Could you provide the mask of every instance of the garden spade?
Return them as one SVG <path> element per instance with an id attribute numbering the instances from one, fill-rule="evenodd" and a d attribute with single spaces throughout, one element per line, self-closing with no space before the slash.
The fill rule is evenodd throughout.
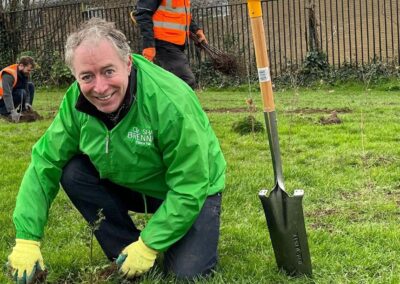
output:
<path id="1" fill-rule="evenodd" d="M 264 111 L 264 115 L 268 136 L 270 150 L 272 158 L 275 186 L 267 197 L 268 190 L 261 190 L 259 194 L 265 214 L 272 244 L 278 268 L 284 270 L 287 274 L 295 276 L 304 275 L 312 276 L 312 271 L 311 260 L 308 245 L 302 205 L 303 190 L 295 190 L 294 194 L 291 198 L 285 191 L 276 119 L 275 107 L 269 68 L 269 64 L 262 15 L 261 0 L 248 0 L 248 9 L 251 22 L 252 33 L 255 50 L 257 66 Z"/>

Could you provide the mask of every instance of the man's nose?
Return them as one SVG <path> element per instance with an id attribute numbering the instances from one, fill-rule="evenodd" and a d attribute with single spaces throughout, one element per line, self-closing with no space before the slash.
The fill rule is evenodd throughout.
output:
<path id="1" fill-rule="evenodd" d="M 103 94 L 106 90 L 108 85 L 106 80 L 105 79 L 101 77 L 97 77 L 95 83 L 94 90 L 96 93 Z"/>

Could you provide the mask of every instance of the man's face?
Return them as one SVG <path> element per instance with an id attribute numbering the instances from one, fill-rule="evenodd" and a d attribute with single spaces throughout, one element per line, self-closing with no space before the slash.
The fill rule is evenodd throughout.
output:
<path id="1" fill-rule="evenodd" d="M 26 65 L 26 66 L 22 64 L 19 64 L 19 69 L 24 75 L 28 77 L 33 69 L 33 66 L 30 64 Z"/>
<path id="2" fill-rule="evenodd" d="M 106 113 L 111 113 L 117 110 L 120 106 L 124 98 L 128 85 L 132 62 L 130 55 L 125 62 L 120 58 L 114 46 L 107 40 L 103 40 L 98 43 L 84 42 L 76 48 L 73 61 L 73 66 L 74 74 L 80 86 L 81 91 L 88 101 L 92 103 L 99 111 Z"/>

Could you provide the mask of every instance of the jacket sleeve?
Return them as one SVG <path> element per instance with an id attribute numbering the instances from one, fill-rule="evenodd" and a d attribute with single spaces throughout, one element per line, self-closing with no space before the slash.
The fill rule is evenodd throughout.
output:
<path id="1" fill-rule="evenodd" d="M 13 220 L 16 228 L 16 238 L 35 240 L 39 240 L 43 237 L 44 228 L 47 222 L 49 209 L 59 190 L 59 182 L 61 177 L 62 169 L 66 162 L 78 152 L 79 142 L 79 130 L 77 120 L 74 116 L 73 106 L 68 101 L 68 92 L 62 103 L 58 114 L 50 126 L 45 133 L 33 147 L 30 165 L 24 175 L 17 198 L 16 205 L 13 216 Z"/>
<path id="2" fill-rule="evenodd" d="M 7 73 L 3 73 L 2 79 L 3 93 L 3 98 L 5 106 L 7 110 L 7 112 L 11 112 L 15 107 L 13 101 L 12 92 L 14 80 L 14 77 L 11 75 Z"/>
<path id="3" fill-rule="evenodd" d="M 189 25 L 189 30 L 194 33 L 196 33 L 200 28 L 201 30 L 201 28 L 193 18 L 193 16 L 192 14 L 191 20 L 190 27 Z"/>
<path id="4" fill-rule="evenodd" d="M 160 1 L 154 0 L 138 0 L 136 7 L 136 11 L 135 16 L 136 21 L 139 26 L 143 40 L 143 48 L 151 47 L 155 47 L 153 27 L 153 22 L 152 17 L 155 12 L 160 4 Z"/>
<path id="5" fill-rule="evenodd" d="M 173 120 L 168 121 L 169 126 L 160 133 L 160 147 L 163 153 L 163 161 L 167 168 L 165 177 L 169 190 L 163 203 L 151 218 L 141 234 L 143 241 L 150 247 L 158 251 L 164 251 L 185 235 L 195 221 L 201 210 L 208 194 L 209 182 L 208 140 L 207 133 L 209 126 L 208 119 L 194 114 L 181 117 L 177 114 L 169 113 L 169 117 L 178 117 Z"/>

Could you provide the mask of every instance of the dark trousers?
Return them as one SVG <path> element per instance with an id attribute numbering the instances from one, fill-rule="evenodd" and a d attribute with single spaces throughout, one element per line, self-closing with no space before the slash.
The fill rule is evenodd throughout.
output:
<path id="1" fill-rule="evenodd" d="M 99 229 L 95 231 L 95 235 L 106 256 L 111 260 L 115 260 L 123 249 L 125 247 L 138 239 L 140 232 L 136 227 L 127 211 L 145 212 L 144 199 L 142 194 L 99 178 L 99 174 L 86 155 L 77 155 L 63 169 L 61 183 L 66 193 L 74 205 L 88 222 L 92 224 L 99 219 L 98 213 L 100 209 L 105 218 L 100 224 Z M 205 276 L 212 272 L 217 263 L 217 248 L 219 236 L 221 200 L 221 194 L 208 197 L 197 219 L 185 236 L 166 251 L 164 255 L 164 267 L 167 272 L 172 272 L 179 278 L 189 279 L 200 275 Z M 146 195 L 147 212 L 155 212 L 163 201 Z"/>
<path id="2" fill-rule="evenodd" d="M 196 82 L 195 77 L 191 69 L 186 55 L 184 51 L 184 46 L 176 45 L 168 42 L 160 41 L 156 41 L 156 57 L 155 62 L 160 66 L 166 70 L 174 74 L 180 78 L 184 81 L 194 90 L 196 86 Z"/>
<path id="3" fill-rule="evenodd" d="M 33 82 L 28 82 L 29 101 L 28 99 L 28 95 L 26 90 L 24 89 L 14 89 L 12 90 L 12 94 L 14 106 L 16 108 L 20 105 L 22 106 L 22 110 L 25 110 L 25 104 L 28 103 L 31 105 L 33 104 L 34 95 L 35 91 Z M 0 102 L 0 114 L 5 115 L 10 114 L 7 110 L 3 99 L 1 99 Z"/>

